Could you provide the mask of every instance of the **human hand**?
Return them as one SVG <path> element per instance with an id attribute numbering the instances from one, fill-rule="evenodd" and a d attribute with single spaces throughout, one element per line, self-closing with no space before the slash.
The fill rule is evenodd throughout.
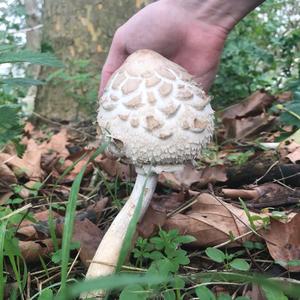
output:
<path id="1" fill-rule="evenodd" d="M 253 4 L 248 4 L 250 0 L 229 0 L 225 1 L 215 0 L 208 0 L 204 1 L 194 0 L 161 0 L 147 6 L 141 10 L 116 31 L 112 43 L 107 59 L 103 67 L 99 93 L 102 94 L 109 79 L 116 69 L 118 69 L 129 55 L 139 49 L 149 49 L 157 52 L 185 68 L 190 73 L 195 76 L 195 80 L 207 91 L 215 78 L 224 44 L 228 34 L 235 24 L 248 12 L 264 0 L 253 0 Z"/>

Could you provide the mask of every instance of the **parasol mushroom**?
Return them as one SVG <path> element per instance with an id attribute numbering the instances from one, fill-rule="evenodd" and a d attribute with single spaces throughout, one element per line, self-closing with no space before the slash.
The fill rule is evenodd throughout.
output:
<path id="1" fill-rule="evenodd" d="M 164 171 L 172 172 L 181 168 L 185 162 L 190 161 L 198 157 L 202 148 L 209 142 L 213 131 L 213 111 L 209 103 L 210 99 L 186 70 L 155 52 L 148 50 L 139 50 L 128 57 L 124 64 L 113 74 L 100 101 L 98 120 L 104 141 L 110 141 L 108 148 L 109 152 L 130 162 L 135 165 L 137 173 L 136 181 L 132 193 L 124 206 L 114 220 L 101 242 L 87 273 L 87 278 L 110 275 L 114 272 L 128 227 L 140 197 L 143 194 L 140 217 L 144 214 L 150 202 L 156 186 L 158 174 Z M 99 291 L 91 295 L 95 297 L 100 295 Z"/>

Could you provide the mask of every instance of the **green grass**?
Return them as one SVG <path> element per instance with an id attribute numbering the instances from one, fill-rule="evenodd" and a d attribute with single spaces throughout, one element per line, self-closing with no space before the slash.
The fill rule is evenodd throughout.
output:
<path id="1" fill-rule="evenodd" d="M 106 149 L 106 144 L 97 149 L 94 153 L 90 158 L 76 177 L 72 185 L 65 216 L 64 230 L 62 242 L 62 250 L 61 273 L 61 278 L 60 293 L 64 294 L 66 291 L 68 268 L 71 247 L 71 243 L 73 231 L 77 203 L 77 199 L 82 179 L 87 167 L 88 163 L 96 158 L 100 154 Z"/>

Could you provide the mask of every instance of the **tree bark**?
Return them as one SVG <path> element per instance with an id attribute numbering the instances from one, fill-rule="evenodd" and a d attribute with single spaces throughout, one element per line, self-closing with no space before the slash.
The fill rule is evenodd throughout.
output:
<path id="1" fill-rule="evenodd" d="M 104 62 L 112 40 L 115 30 L 139 9 L 149 1 L 144 0 L 44 0 L 44 19 L 42 50 L 49 48 L 65 63 L 64 74 L 74 74 L 74 67 L 71 62 L 86 59 L 91 60 L 85 72 L 90 72 L 96 76 L 100 74 L 102 66 Z M 51 119 L 62 119 L 67 120 L 82 119 L 88 116 L 86 108 L 91 108 L 91 103 L 78 103 L 67 91 L 66 84 L 63 80 L 61 83 L 55 85 L 50 83 L 43 87 L 39 88 L 36 104 L 36 112 Z M 87 86 L 89 90 L 82 88 L 74 93 L 80 93 L 83 99 L 86 94 L 90 92 L 91 87 Z M 53 71 L 48 68 L 43 68 L 42 73 L 42 78 L 46 78 Z M 92 87 L 96 91 L 98 88 L 98 79 Z M 96 99 L 92 110 L 96 111 Z"/>

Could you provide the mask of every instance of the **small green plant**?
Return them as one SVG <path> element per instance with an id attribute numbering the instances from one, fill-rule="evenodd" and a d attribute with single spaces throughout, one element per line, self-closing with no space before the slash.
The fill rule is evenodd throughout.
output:
<path id="1" fill-rule="evenodd" d="M 256 214 L 254 215 L 251 214 L 249 210 L 244 201 L 240 198 L 239 198 L 241 205 L 247 217 L 250 224 L 250 226 L 253 232 L 257 232 L 257 228 L 256 224 L 259 223 L 259 225 L 264 227 L 266 229 L 267 227 L 270 223 L 270 217 L 268 216 L 261 216 Z"/>
<path id="2" fill-rule="evenodd" d="M 241 252 L 238 252 L 231 254 L 226 253 L 220 250 L 220 249 L 210 247 L 205 250 L 206 255 L 212 260 L 215 262 L 224 264 L 224 268 L 228 270 L 232 270 L 230 269 L 241 271 L 247 271 L 250 269 L 250 265 L 248 263 L 245 259 L 237 258 L 235 257 L 241 254 Z M 243 254 L 245 252 L 243 251 L 242 251 Z"/>
<path id="3" fill-rule="evenodd" d="M 146 299 L 150 296 L 160 296 L 164 299 L 181 299 L 180 290 L 184 288 L 185 282 L 178 274 L 180 266 L 188 265 L 190 261 L 185 250 L 184 250 L 179 247 L 183 244 L 189 243 L 195 240 L 195 238 L 191 236 L 180 236 L 177 230 L 170 230 L 168 233 L 160 228 L 158 235 L 149 239 L 138 238 L 136 246 L 133 250 L 133 257 L 136 258 L 136 263 L 142 268 L 144 261 L 150 262 L 150 265 L 146 273 L 146 274 L 155 276 L 162 275 L 167 277 L 172 276 L 173 280 L 165 283 L 151 286 L 133 285 L 127 287 L 121 292 L 120 299 L 124 300 L 129 299 Z"/>
<path id="4" fill-rule="evenodd" d="M 195 292 L 199 299 L 204 300 L 232 300 L 232 298 L 230 295 L 226 294 L 221 294 L 217 297 L 212 293 L 210 289 L 203 285 L 199 285 L 201 286 L 196 287 Z M 236 300 L 251 300 L 247 297 L 242 296 L 234 298 Z"/>
<path id="5" fill-rule="evenodd" d="M 251 157 L 254 155 L 254 151 L 252 150 L 247 150 L 249 151 L 236 153 L 229 154 L 226 158 L 230 161 L 239 166 L 241 166 L 245 164 L 249 159 Z"/>
<path id="6" fill-rule="evenodd" d="M 7 143 L 11 141 L 18 145 L 23 126 L 21 119 L 21 106 L 10 101 L 14 101 L 14 97 L 12 95 L 15 87 L 22 86 L 27 86 L 43 84 L 41 81 L 29 78 L 13 77 L 9 75 L 1 75 L 0 80 L 0 149 Z M 28 62 L 29 63 L 55 67 L 61 67 L 62 63 L 52 54 L 48 53 L 38 53 L 20 49 L 15 45 L 0 44 L 0 66 L 7 63 L 12 64 Z M 10 100 L 8 103 L 7 100 Z"/>
<path id="7" fill-rule="evenodd" d="M 284 104 L 285 105 L 281 104 L 276 105 L 276 108 L 281 112 L 280 116 L 280 120 L 283 124 L 287 125 L 291 125 L 296 127 L 298 130 L 300 127 L 300 80 L 296 80 L 289 82 L 290 83 L 286 86 L 293 92 L 293 96 L 292 100 Z"/>
<path id="8" fill-rule="evenodd" d="M 15 238 L 15 234 L 19 224 L 25 219 L 32 221 L 33 219 L 31 214 L 26 211 L 18 212 L 13 212 L 10 208 L 4 207 L 0 207 L 0 300 L 4 299 L 4 289 L 7 278 L 4 274 L 5 267 L 4 260 L 7 259 L 13 272 L 11 274 L 14 278 L 17 283 L 19 293 L 22 294 L 26 284 L 27 278 L 27 268 L 26 264 L 21 255 L 17 238 Z"/>

